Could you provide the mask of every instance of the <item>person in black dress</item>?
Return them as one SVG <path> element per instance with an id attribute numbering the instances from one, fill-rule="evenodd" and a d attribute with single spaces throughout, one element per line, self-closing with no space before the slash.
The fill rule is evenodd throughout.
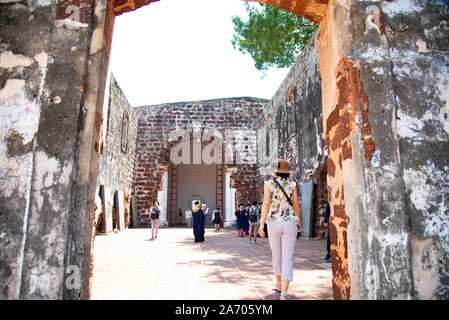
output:
<path id="1" fill-rule="evenodd" d="M 237 219 L 237 236 L 239 237 L 243 237 L 244 235 L 244 229 L 243 231 L 244 225 L 244 219 L 246 211 L 245 211 L 243 203 L 240 203 L 239 207 L 240 208 L 235 211 L 235 215 Z"/>
<path id="2" fill-rule="evenodd" d="M 215 211 L 214 209 L 213 216 L 213 222 L 215 225 L 215 231 L 219 231 L 220 229 L 220 225 L 222 221 L 223 220 L 221 211 L 219 207 L 217 207 Z"/>
<path id="3" fill-rule="evenodd" d="M 245 237 L 249 235 L 249 230 L 250 226 L 249 221 L 249 210 L 251 206 L 250 204 L 247 204 L 245 208 L 245 213 L 243 217 L 243 225 L 244 235 Z"/>
<path id="4" fill-rule="evenodd" d="M 205 215 L 203 211 L 200 207 L 200 205 L 199 201 L 196 201 L 194 207 L 192 211 L 193 233 L 195 238 L 195 242 L 200 242 L 205 241 L 204 234 L 205 232 L 204 227 Z"/>

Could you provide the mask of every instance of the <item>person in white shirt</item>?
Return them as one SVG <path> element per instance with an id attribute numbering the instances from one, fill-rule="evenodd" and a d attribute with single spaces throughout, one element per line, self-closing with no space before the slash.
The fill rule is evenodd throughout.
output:
<path id="1" fill-rule="evenodd" d="M 208 217 L 208 213 L 209 209 L 205 203 L 204 202 L 201 206 L 201 208 L 203 211 L 205 215 L 205 217 Z M 213 218 L 212 216 L 211 220 L 211 222 Z"/>
<path id="2" fill-rule="evenodd" d="M 189 229 L 192 225 L 192 212 L 189 207 L 185 213 L 186 225 Z"/>
<path id="3" fill-rule="evenodd" d="M 287 300 L 291 298 L 288 294 L 289 283 L 293 280 L 293 268 L 295 244 L 297 233 L 301 231 L 301 217 L 300 204 L 298 198 L 298 191 L 295 180 L 291 179 L 287 161 L 283 159 L 277 159 L 277 168 L 273 173 L 273 178 L 264 182 L 264 199 L 263 203 L 259 229 L 259 235 L 263 238 L 265 234 L 263 226 L 266 220 L 269 234 L 269 241 L 272 253 L 273 270 L 275 275 L 273 282 L 275 289 L 281 292 L 280 300 Z"/>

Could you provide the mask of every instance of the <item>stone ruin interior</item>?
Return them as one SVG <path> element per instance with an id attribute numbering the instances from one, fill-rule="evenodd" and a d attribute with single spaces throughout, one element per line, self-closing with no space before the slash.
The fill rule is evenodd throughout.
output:
<path id="1" fill-rule="evenodd" d="M 234 204 L 262 198 L 259 190 L 270 164 L 234 161 L 205 166 L 204 188 L 187 195 L 182 182 L 194 176 L 199 167 L 170 163 L 170 153 L 176 142 L 169 134 L 174 130 L 186 130 L 195 141 L 198 126 L 216 130 L 236 130 L 243 123 L 258 134 L 248 137 L 236 136 L 231 150 L 217 142 L 214 149 L 229 157 L 246 150 L 254 143 L 266 146 L 265 158 L 284 157 L 292 164 L 294 177 L 301 186 L 301 205 L 308 222 L 304 237 L 322 237 L 323 231 L 320 223 L 326 201 L 331 203 L 331 215 L 333 291 L 335 299 L 449 299 L 449 163 L 449 4 L 447 0 L 426 1 L 410 0 L 266 0 L 261 2 L 282 8 L 319 24 L 319 29 L 271 100 L 248 97 L 174 103 L 132 108 L 108 68 L 115 17 L 150 4 L 156 0 L 97 0 L 51 1 L 0 0 L 0 106 L 1 110 L 0 173 L 0 299 L 88 299 L 90 294 L 93 243 L 96 233 L 148 225 L 148 208 L 155 199 L 163 203 L 162 223 L 168 227 L 183 224 L 176 213 L 198 198 L 223 208 L 225 226 L 230 225 Z M 77 265 L 83 275 L 80 289 L 67 289 L 64 285 L 68 265 Z M 208 136 L 201 145 L 204 149 L 218 139 Z M 74 17 L 70 5 L 80 9 Z"/>

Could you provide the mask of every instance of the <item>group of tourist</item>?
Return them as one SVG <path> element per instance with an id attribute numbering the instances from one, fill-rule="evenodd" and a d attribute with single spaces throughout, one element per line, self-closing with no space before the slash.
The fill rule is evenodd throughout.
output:
<path id="1" fill-rule="evenodd" d="M 252 239 L 254 236 L 254 243 L 257 243 L 258 229 L 259 229 L 261 214 L 261 207 L 262 203 L 258 203 L 255 199 L 252 203 L 252 205 L 248 204 L 245 207 L 244 203 L 240 203 L 238 208 L 235 212 L 236 219 L 237 225 L 237 237 L 244 237 L 249 235 L 249 243 L 252 243 Z"/>
<path id="2" fill-rule="evenodd" d="M 249 244 L 253 238 L 256 244 L 258 235 L 263 238 L 269 234 L 269 241 L 272 254 L 272 261 L 274 274 L 273 287 L 281 293 L 280 300 L 289 299 L 288 290 L 289 284 L 293 277 L 293 266 L 294 248 L 298 233 L 301 229 L 300 207 L 296 182 L 291 178 L 287 160 L 277 159 L 277 167 L 273 172 L 273 177 L 264 182 L 264 200 L 261 206 L 255 199 L 251 205 L 245 205 L 241 203 L 235 213 L 237 220 L 237 237 L 249 236 Z M 186 215 L 187 226 L 192 225 L 195 242 L 204 242 L 204 222 L 209 210 L 206 205 L 196 201 L 192 210 L 187 210 Z M 152 220 L 152 239 L 156 239 L 160 213 L 157 201 L 153 205 L 151 216 Z M 215 226 L 215 231 L 219 231 L 223 218 L 220 208 L 216 208 L 213 214 L 213 222 Z"/>
<path id="3" fill-rule="evenodd" d="M 200 201 L 196 201 L 193 208 L 193 212 L 188 208 L 185 214 L 186 224 L 189 228 L 193 226 L 195 238 L 195 242 L 200 242 L 204 241 L 204 226 L 205 218 L 208 213 L 209 209 L 206 204 L 200 205 Z M 160 222 L 160 216 L 161 212 L 159 207 L 160 205 L 158 201 L 154 201 L 150 213 L 152 235 L 151 240 L 156 240 L 159 226 Z M 215 231 L 219 231 L 223 219 L 221 211 L 218 206 L 213 213 L 213 221 L 212 221 L 215 225 Z"/>

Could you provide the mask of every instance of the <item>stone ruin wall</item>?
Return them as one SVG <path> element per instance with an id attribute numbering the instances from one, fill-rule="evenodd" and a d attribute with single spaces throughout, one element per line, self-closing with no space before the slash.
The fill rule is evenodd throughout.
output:
<path id="1" fill-rule="evenodd" d="M 369 2 L 363 1 L 329 1 L 327 15 L 320 22 L 318 48 L 322 79 L 323 129 L 328 150 L 328 187 L 333 213 L 331 224 L 334 298 L 339 299 L 424 299 L 432 297 L 442 299 L 448 298 L 448 226 L 442 219 L 448 212 L 447 195 L 448 159 L 447 154 L 449 137 L 447 128 L 448 46 L 447 38 L 449 15 L 449 1 L 394 0 Z"/>
<path id="2" fill-rule="evenodd" d="M 129 227 L 132 221 L 131 210 L 131 198 L 134 194 L 134 178 L 138 120 L 135 111 L 130 105 L 116 80 L 111 73 L 109 85 L 106 90 L 110 90 L 107 99 L 107 107 L 104 113 L 102 132 L 104 140 L 99 144 L 100 152 L 98 179 L 97 186 L 96 195 L 101 198 L 100 202 L 103 224 L 100 232 L 108 232 L 112 231 L 112 225 L 114 201 L 114 196 L 118 196 L 118 209 L 121 221 L 117 228 L 121 230 Z M 100 194 L 100 185 L 103 189 L 103 194 Z M 99 216 L 95 217 L 95 223 L 97 223 Z M 104 219 L 109 219 L 107 224 Z M 97 210 L 97 215 L 100 214 Z"/>

